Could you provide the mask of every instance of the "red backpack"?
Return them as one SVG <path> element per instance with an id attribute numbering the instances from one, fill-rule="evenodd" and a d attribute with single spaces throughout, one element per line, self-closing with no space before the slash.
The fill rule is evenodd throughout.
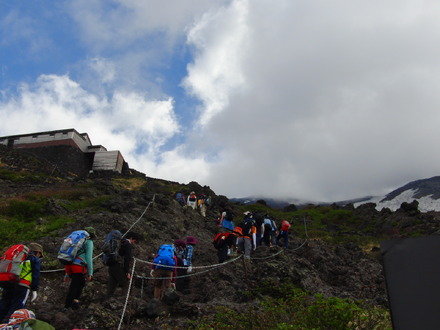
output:
<path id="1" fill-rule="evenodd" d="M 0 282 L 18 282 L 22 268 L 22 263 L 27 257 L 29 252 L 29 248 L 22 244 L 18 244 L 9 248 L 3 255 L 0 259 Z"/>
<path id="2" fill-rule="evenodd" d="M 213 240 L 213 244 L 216 249 L 219 249 L 222 245 L 222 240 L 226 239 L 230 234 L 231 233 L 226 233 L 223 232 L 216 234 Z"/>

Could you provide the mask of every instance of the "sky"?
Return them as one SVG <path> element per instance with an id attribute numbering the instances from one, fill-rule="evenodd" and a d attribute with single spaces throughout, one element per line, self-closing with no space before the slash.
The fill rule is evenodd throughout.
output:
<path id="1" fill-rule="evenodd" d="M 229 197 L 264 197 L 330 202 L 362 197 L 383 195 L 411 181 L 439 175 L 440 153 L 437 149 L 440 137 L 440 2 L 433 0 L 348 1 L 296 0 L 165 0 L 0 0 L 0 136 L 72 128 L 88 134 L 93 144 L 103 145 L 109 150 L 120 150 L 129 166 L 152 177 L 184 183 L 195 181 Z"/>

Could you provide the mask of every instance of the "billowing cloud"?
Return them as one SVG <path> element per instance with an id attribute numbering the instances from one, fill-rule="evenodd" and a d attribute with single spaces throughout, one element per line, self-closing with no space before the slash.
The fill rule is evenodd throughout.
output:
<path id="1" fill-rule="evenodd" d="M 67 76 L 43 75 L 32 85 L 23 84 L 16 95 L 4 95 L 4 99 L 0 104 L 0 114 L 3 119 L 0 124 L 1 135 L 11 135 L 30 132 L 68 128 L 72 128 L 89 133 L 94 144 L 101 144 L 110 149 L 120 149 L 128 159 L 137 159 L 136 155 L 139 150 L 152 162 L 160 160 L 160 148 L 172 137 L 180 131 L 173 110 L 173 102 L 171 98 L 163 100 L 148 100 L 144 96 L 133 92 L 127 93 L 115 91 L 110 98 L 100 97 L 86 91 L 77 83 Z"/>
<path id="2" fill-rule="evenodd" d="M 254 195 L 332 201 L 370 195 L 379 195 L 410 181 L 437 175 L 440 157 L 435 144 L 439 140 L 440 104 L 440 45 L 440 4 L 434 1 L 345 2 L 235 0 L 223 1 L 192 0 L 181 2 L 79 0 L 54 7 L 70 18 L 73 25 L 62 31 L 74 42 L 75 57 L 66 48 L 66 63 L 54 69 L 29 67 L 32 77 L 20 72 L 23 82 L 17 91 L 3 90 L 0 101 L 0 135 L 4 135 L 71 127 L 89 133 L 94 143 L 121 150 L 131 166 L 151 176 L 183 182 L 196 181 L 230 197 Z M 2 27 L 12 32 L 15 17 L 30 26 L 39 26 L 35 38 L 45 41 L 61 53 L 61 42 L 41 20 L 11 9 L 2 16 Z M 4 46 L 19 45 L 31 39 L 33 29 L 23 29 L 1 39 Z M 18 61 L 4 61 L 10 73 Z M 37 56 L 54 56 L 53 51 L 45 54 L 35 46 Z"/>
<path id="3" fill-rule="evenodd" d="M 236 15 L 241 15 L 241 24 L 228 24 L 236 30 L 207 28 L 196 30 L 200 40 L 207 39 L 207 43 L 198 43 L 198 52 L 186 82 L 193 82 L 193 91 L 206 101 L 206 111 L 218 104 L 217 99 L 205 97 L 213 90 L 220 94 L 223 90 L 228 103 L 218 109 L 218 115 L 213 117 L 208 130 L 221 139 L 222 157 L 213 167 L 208 180 L 214 186 L 223 191 L 233 190 L 238 195 L 300 196 L 306 199 L 328 201 L 379 193 L 397 183 L 403 183 L 413 177 L 437 175 L 436 165 L 440 159 L 426 146 L 426 141 L 436 141 L 439 137 L 434 127 L 440 118 L 438 90 L 440 80 L 437 73 L 440 67 L 436 58 L 440 47 L 432 47 L 439 36 L 438 16 L 425 6 L 416 4 L 378 7 L 379 3 L 348 5 L 342 2 L 332 4 L 288 1 L 279 1 L 280 6 L 267 6 L 263 1 L 236 1 L 234 6 L 216 16 L 215 26 L 228 22 Z M 222 51 L 230 51 L 228 56 L 237 61 L 234 72 L 242 80 L 228 80 L 224 89 L 220 84 L 214 87 L 204 81 L 197 83 L 197 71 L 203 72 L 216 83 L 214 72 L 228 73 L 232 60 L 220 67 L 206 64 L 206 58 L 215 52 L 215 40 L 242 36 L 243 25 L 249 30 L 242 48 L 224 47 Z M 218 52 L 217 64 L 222 63 L 222 52 Z M 430 164 L 421 164 L 421 159 L 431 159 Z M 216 173 L 228 173 L 227 180 Z"/>

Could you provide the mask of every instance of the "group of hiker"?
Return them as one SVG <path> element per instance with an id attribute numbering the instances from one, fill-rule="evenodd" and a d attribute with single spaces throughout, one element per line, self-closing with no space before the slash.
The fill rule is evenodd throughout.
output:
<path id="1" fill-rule="evenodd" d="M 161 245 L 153 261 L 151 269 L 150 275 L 154 280 L 154 298 L 158 300 L 163 300 L 165 292 L 170 288 L 172 288 L 185 294 L 189 293 L 190 277 L 187 275 L 192 272 L 192 264 L 195 247 L 198 241 L 194 236 L 189 236 L 185 239 L 176 239 L 173 244 L 165 244 Z"/>
<path id="2" fill-rule="evenodd" d="M 10 247 L 4 254 L 0 262 L 0 286 L 2 289 L 2 298 L 0 301 L 0 329 L 32 329 L 37 327 L 45 329 L 56 329 L 47 323 L 36 319 L 35 313 L 23 308 L 29 299 L 33 303 L 38 295 L 40 276 L 40 259 L 44 257 L 43 247 L 37 243 L 31 243 L 27 246 L 22 244 L 17 244 Z"/>
<path id="3" fill-rule="evenodd" d="M 234 224 L 234 213 L 227 207 L 221 213 L 218 219 L 219 233 L 213 238 L 213 244 L 217 251 L 218 262 L 223 263 L 236 252 L 243 253 L 245 260 L 249 260 L 252 252 L 259 246 L 264 245 L 270 247 L 282 245 L 285 249 L 289 247 L 290 222 L 283 220 L 277 228 L 274 218 L 268 214 L 264 215 L 247 211 L 237 225 Z M 40 259 L 44 257 L 43 247 L 37 243 L 31 243 L 26 245 L 18 244 L 9 248 L 0 260 L 0 286 L 3 290 L 0 304 L 0 329 L 9 324 L 14 313 L 23 310 L 29 299 L 31 303 L 37 299 L 40 276 Z M 92 281 L 94 268 L 93 262 L 94 240 L 97 236 L 95 228 L 90 226 L 74 231 L 63 240 L 57 258 L 64 266 L 64 282 L 70 282 L 65 301 L 63 311 L 80 309 L 80 298 L 87 281 Z M 150 273 L 154 287 L 153 299 L 162 300 L 168 289 L 174 289 L 185 294 L 189 293 L 190 274 L 193 268 L 194 249 L 198 241 L 193 235 L 182 239 L 177 239 L 172 243 L 161 245 L 154 258 Z M 122 289 L 122 296 L 127 294 L 128 282 L 131 278 L 130 265 L 133 258 L 133 246 L 141 240 L 141 234 L 130 231 L 123 235 L 119 230 L 114 230 L 107 234 L 101 248 L 102 261 L 108 270 L 108 276 L 106 298 L 112 298 L 118 286 Z M 209 200 L 206 196 L 197 198 L 192 191 L 183 205 L 195 208 L 194 203 L 207 206 Z"/>
<path id="4" fill-rule="evenodd" d="M 0 286 L 2 290 L 2 297 L 0 301 L 0 321 L 5 325 L 9 323 L 13 314 L 24 308 L 29 298 L 32 303 L 37 298 L 40 276 L 40 260 L 44 255 L 43 247 L 37 243 L 30 243 L 26 245 L 18 244 L 8 248 L 0 260 Z M 62 312 L 80 309 L 80 298 L 87 281 L 91 281 L 93 277 L 94 265 L 93 259 L 96 230 L 90 226 L 73 232 L 65 238 L 58 252 L 57 259 L 63 264 L 65 273 L 63 282 L 70 282 Z M 192 264 L 194 253 L 194 249 L 198 241 L 194 236 L 189 236 L 184 239 L 176 239 L 173 244 L 163 244 L 159 249 L 153 261 L 151 272 L 154 284 L 154 299 L 163 300 L 165 291 L 171 287 L 185 294 L 189 293 L 189 279 L 188 274 L 192 272 Z M 141 235 L 135 232 L 129 231 L 124 235 L 118 230 L 112 230 L 106 237 L 101 249 L 101 256 L 104 264 L 108 269 L 108 275 L 106 299 L 112 298 L 118 286 L 122 289 L 122 295 L 127 295 L 128 282 L 131 278 L 130 265 L 133 255 L 133 246 L 141 240 Z M 4 329 L 0 323 L 0 330 Z"/>
<path id="5" fill-rule="evenodd" d="M 208 206 L 210 203 L 210 197 L 204 194 L 200 194 L 198 195 L 193 191 L 191 191 L 186 198 L 184 194 L 180 192 L 176 194 L 175 198 L 178 203 L 183 207 L 189 207 L 193 209 L 198 209 L 200 213 L 203 217 L 206 217 L 206 213 Z"/>
<path id="6" fill-rule="evenodd" d="M 236 227 L 234 223 L 234 215 L 231 209 L 225 209 L 218 218 L 218 226 L 223 230 L 215 236 L 213 242 L 214 246 L 217 250 L 217 254 L 219 263 L 223 263 L 228 257 L 234 249 L 244 254 L 244 259 L 250 259 L 251 252 L 263 244 L 269 247 L 278 246 L 282 240 L 283 247 L 287 249 L 289 246 L 289 237 L 291 224 L 287 220 L 283 220 L 278 228 L 277 227 L 274 219 L 268 214 L 263 216 L 258 213 L 253 213 L 249 211 L 244 212 L 244 217 Z"/>

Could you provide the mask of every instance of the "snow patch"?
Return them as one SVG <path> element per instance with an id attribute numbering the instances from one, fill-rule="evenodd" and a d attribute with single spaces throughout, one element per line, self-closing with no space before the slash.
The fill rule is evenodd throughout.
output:
<path id="1" fill-rule="evenodd" d="M 414 198 L 414 196 L 418 190 L 416 189 L 410 189 L 403 192 L 391 200 L 380 202 L 387 196 L 378 197 L 374 197 L 368 200 L 354 204 L 354 207 L 357 207 L 363 204 L 368 203 L 376 203 L 376 210 L 380 211 L 384 208 L 388 208 L 392 211 L 395 211 L 400 208 L 401 204 L 404 202 L 410 203 L 416 200 L 420 203 L 418 207 L 421 212 L 436 211 L 440 211 L 440 200 L 434 199 L 432 198 L 432 194 L 418 198 Z"/>

